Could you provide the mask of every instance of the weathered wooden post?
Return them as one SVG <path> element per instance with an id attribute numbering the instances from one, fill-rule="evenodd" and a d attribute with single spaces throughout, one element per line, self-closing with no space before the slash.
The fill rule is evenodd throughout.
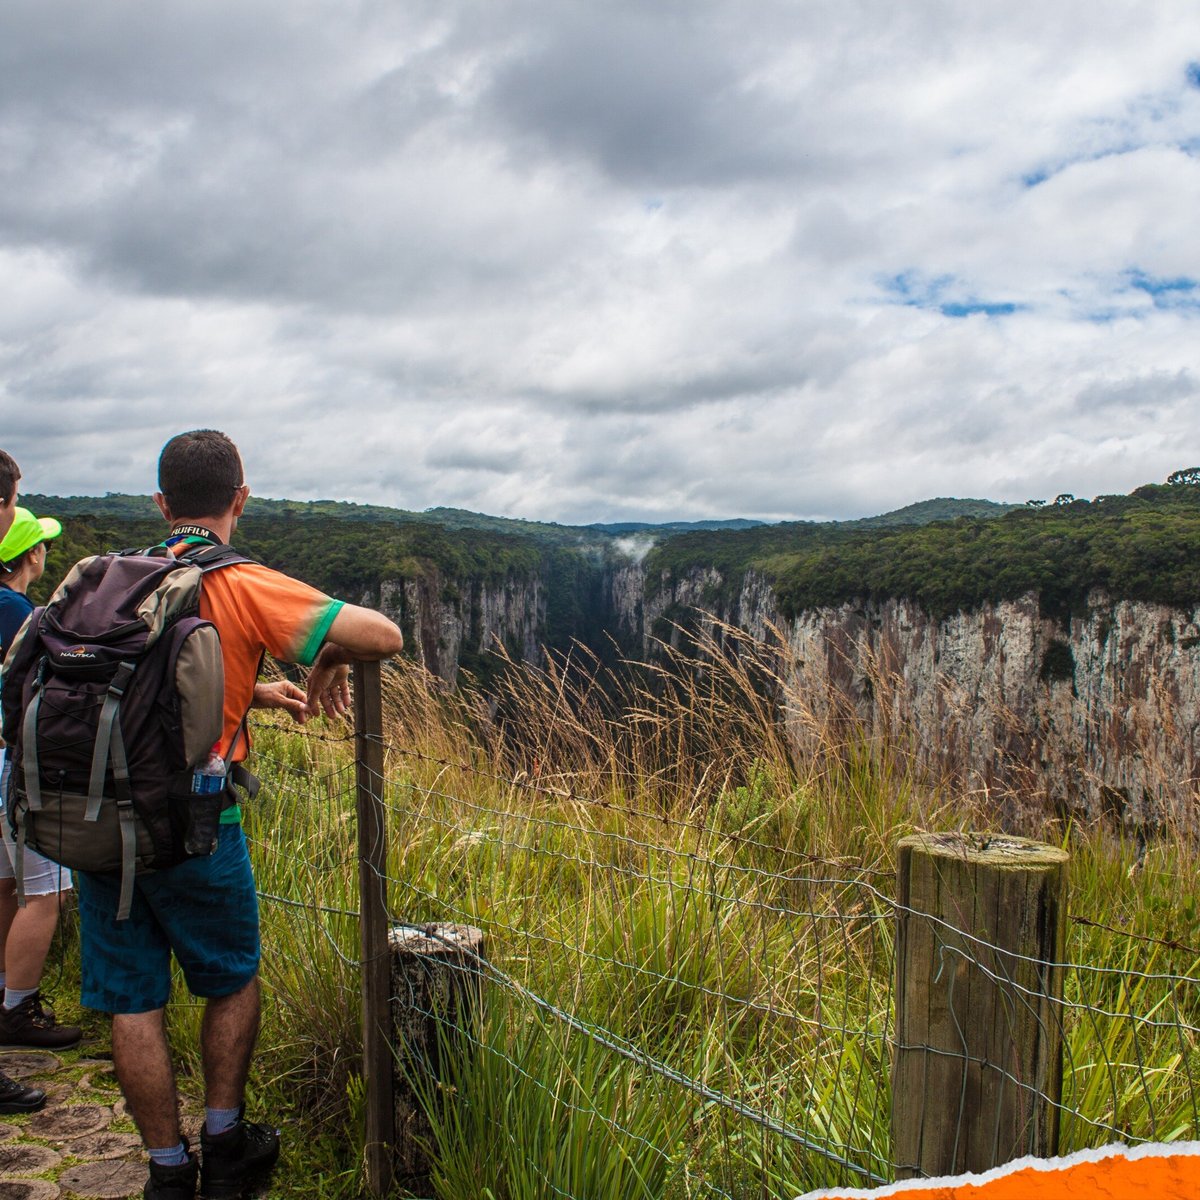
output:
<path id="1" fill-rule="evenodd" d="M 964 834 L 915 835 L 901 840 L 898 855 L 895 1054 L 892 1077 L 892 1156 L 898 1179 L 981 1172 L 1023 1155 L 1046 1157 L 1056 1154 L 1062 1082 L 1061 970 L 1068 856 L 1064 850 L 1021 838 Z"/>
<path id="2" fill-rule="evenodd" d="M 394 1177 L 408 1188 L 423 1194 L 430 1170 L 426 1150 L 432 1134 L 428 1105 L 453 1098 L 442 1090 L 452 1082 L 453 1068 L 448 1060 L 469 1055 L 478 1030 L 482 1001 L 484 938 L 482 930 L 468 925 L 430 924 L 421 926 L 396 926 L 390 932 L 392 1025 L 394 1032 Z"/>
<path id="3" fill-rule="evenodd" d="M 353 671 L 360 907 L 361 987 L 363 1014 L 363 1070 L 365 1089 L 365 1161 L 367 1190 L 380 1197 L 390 1190 L 393 1134 L 392 1125 L 391 1014 L 389 1002 L 390 974 L 388 939 L 386 848 L 383 791 L 382 686 L 379 662 L 356 662 Z"/>

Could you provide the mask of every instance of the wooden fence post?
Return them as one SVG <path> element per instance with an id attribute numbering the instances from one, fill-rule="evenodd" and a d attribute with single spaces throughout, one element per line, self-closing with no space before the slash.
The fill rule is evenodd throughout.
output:
<path id="1" fill-rule="evenodd" d="M 363 1065 L 366 1111 L 365 1150 L 367 1188 L 373 1195 L 382 1196 L 391 1189 L 393 1129 L 391 1024 L 386 855 L 386 829 L 383 801 L 382 687 L 380 662 L 355 662 L 353 672 L 360 903 L 361 979 L 363 1018 Z"/>
<path id="2" fill-rule="evenodd" d="M 1065 851 L 1026 839 L 1000 836 L 944 834 L 907 837 L 898 845 L 895 1052 L 892 1076 L 892 1157 L 897 1179 L 981 1172 L 1026 1154 L 1045 1158 L 1056 1154 L 1062 1082 L 1061 970 L 1068 856 Z"/>
<path id="3" fill-rule="evenodd" d="M 412 1190 L 424 1195 L 430 1169 L 425 1148 L 433 1132 L 426 1106 L 452 1094 L 450 1059 L 469 1055 L 478 1030 L 482 1001 L 484 935 L 480 929 L 467 925 L 431 924 L 420 926 L 395 926 L 390 933 L 392 1016 L 395 1042 L 394 1115 L 395 1144 L 394 1177 Z"/>

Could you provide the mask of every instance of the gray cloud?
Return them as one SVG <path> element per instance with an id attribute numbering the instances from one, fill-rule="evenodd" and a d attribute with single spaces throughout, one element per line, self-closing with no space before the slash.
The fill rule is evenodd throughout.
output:
<path id="1" fill-rule="evenodd" d="M 556 14 L 548 7 L 526 49 L 512 56 L 493 81 L 491 97 L 498 113 L 521 135 L 540 141 L 550 156 L 584 157 L 618 182 L 645 188 L 728 185 L 796 169 L 803 160 L 802 116 L 750 77 L 754 62 L 728 8 L 671 4 L 654 10 L 638 3 L 612 6 L 566 6 Z"/>
<path id="2" fill-rule="evenodd" d="M 1200 278 L 1194 214 L 1200 202 L 1200 93 L 1186 73 L 1200 41 L 1200 12 L 1072 1 L 963 7 L 940 0 L 736 4 L 729 0 L 563 5 L 538 0 L 339 4 L 217 0 L 187 10 L 15 0 L 0 11 L 0 384 L 6 437 L 33 487 L 63 491 L 149 490 L 158 447 L 173 431 L 207 423 L 227 428 L 240 442 L 260 494 L 334 496 L 420 508 L 443 504 L 543 518 L 864 515 L 934 494 L 1028 496 L 1125 490 L 1200 457 L 1194 418 L 1198 307 L 1185 285 Z"/>
<path id="3" fill-rule="evenodd" d="M 1105 410 L 1129 410 L 1143 415 L 1156 413 L 1161 403 L 1194 399 L 1200 391 L 1196 378 L 1187 370 L 1180 370 L 1172 374 L 1157 372 L 1137 377 L 1095 382 L 1079 392 L 1074 405 L 1081 412 L 1087 414 Z"/>

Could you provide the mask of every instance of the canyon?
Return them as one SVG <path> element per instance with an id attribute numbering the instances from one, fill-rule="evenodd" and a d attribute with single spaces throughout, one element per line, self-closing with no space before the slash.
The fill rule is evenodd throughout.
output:
<path id="1" fill-rule="evenodd" d="M 598 562 L 589 576 L 585 621 L 552 627 L 551 582 L 534 573 L 517 573 L 493 583 L 430 576 L 382 583 L 378 594 L 365 597 L 402 624 L 412 657 L 450 684 L 464 667 L 478 674 L 498 643 L 517 661 L 537 662 L 545 644 L 562 649 L 570 638 L 610 640 L 625 653 L 653 658 L 659 641 L 675 641 L 689 625 L 702 627 L 719 640 L 726 628 L 742 631 L 772 647 L 781 681 L 780 710 L 800 751 L 809 732 L 851 717 L 869 741 L 899 749 L 931 777 L 978 795 L 999 818 L 1029 825 L 1047 817 L 1091 821 L 1105 819 L 1142 836 L 1164 828 L 1195 829 L 1200 787 L 1200 609 L 1122 600 L 1094 588 L 1077 612 L 1046 614 L 1035 592 L 939 617 L 904 599 L 846 603 L 784 615 L 770 580 L 754 570 L 729 579 L 710 566 L 649 575 L 641 562 Z"/>

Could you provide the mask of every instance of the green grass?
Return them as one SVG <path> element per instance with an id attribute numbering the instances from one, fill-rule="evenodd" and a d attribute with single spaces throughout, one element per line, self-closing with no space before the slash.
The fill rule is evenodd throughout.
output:
<path id="1" fill-rule="evenodd" d="M 916 773 L 903 746 L 864 742 L 852 727 L 819 726 L 794 695 L 769 701 L 762 679 L 780 666 L 698 650 L 693 670 L 627 672 L 624 692 L 611 679 L 503 668 L 494 712 L 469 690 L 449 694 L 411 668 L 387 677 L 388 895 L 397 920 L 469 923 L 484 930 L 491 972 L 482 1016 L 462 1054 L 430 1094 L 432 1193 L 442 1200 L 578 1197 L 774 1197 L 837 1184 L 857 1187 L 888 1171 L 893 877 L 895 842 L 915 829 L 988 828 L 994 818 L 977 801 Z M 358 873 L 351 750 L 344 728 L 319 723 L 306 733 L 272 722 L 256 727 L 256 764 L 266 786 L 246 819 L 263 905 L 265 1021 L 251 1090 L 256 1109 L 287 1118 L 286 1153 L 269 1195 L 350 1198 L 362 1190 L 364 1098 L 359 1056 Z M 1117 1140 L 1195 1138 L 1200 1054 L 1190 1027 L 1200 1021 L 1196 917 L 1194 848 L 1181 836 L 1139 849 L 1103 828 L 1062 827 L 1034 815 L 1020 832 L 1063 843 L 1072 851 L 1070 911 L 1111 929 L 1072 923 L 1066 957 L 1097 969 L 1066 971 L 1063 1152 Z M 195 1073 L 196 1009 L 179 1005 L 171 1029 L 186 1070 Z M 781 711 L 805 736 L 781 736 Z"/>

